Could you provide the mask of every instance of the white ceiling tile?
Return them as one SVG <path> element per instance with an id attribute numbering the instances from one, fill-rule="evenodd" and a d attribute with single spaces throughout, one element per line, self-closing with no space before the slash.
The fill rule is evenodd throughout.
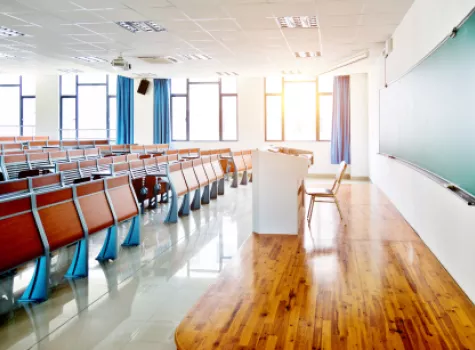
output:
<path id="1" fill-rule="evenodd" d="M 353 26 L 362 25 L 363 15 L 345 15 L 341 16 L 330 15 L 326 16 L 321 16 L 318 21 L 319 27 L 338 26 Z"/>
<path id="2" fill-rule="evenodd" d="M 186 20 L 189 20 L 188 16 L 179 9 L 172 7 L 159 8 L 153 7 L 133 7 L 137 12 L 141 14 L 149 20 L 162 21 Z"/>
<path id="3" fill-rule="evenodd" d="M 317 6 L 318 16 L 331 15 L 355 15 L 362 14 L 364 9 L 364 2 L 359 0 L 343 0 L 339 1 L 329 0 L 321 0 L 317 2 Z"/>
<path id="4" fill-rule="evenodd" d="M 362 15 L 361 18 L 361 24 L 364 25 L 373 26 L 396 25 L 401 21 L 403 16 L 401 14 L 397 13 L 379 13 L 381 14 Z"/>
<path id="5" fill-rule="evenodd" d="M 8 15 L 0 14 L 0 21 L 1 25 L 8 27 L 12 27 L 16 25 L 22 25 L 29 24 L 29 22 L 23 20 L 13 15 Z"/>
<path id="6" fill-rule="evenodd" d="M 112 8 L 116 9 L 127 8 L 121 1 L 117 0 L 99 0 L 101 1 L 95 0 L 74 0 L 72 2 L 82 8 L 89 9 L 99 9 Z"/>
<path id="7" fill-rule="evenodd" d="M 234 20 L 230 19 L 221 19 L 219 20 L 198 20 L 197 19 L 196 24 L 206 30 L 211 31 L 226 31 L 228 30 L 233 31 L 238 30 L 240 29 Z"/>
<path id="8" fill-rule="evenodd" d="M 355 41 L 358 42 L 366 42 L 371 43 L 382 42 L 386 41 L 390 37 L 391 37 L 393 33 L 397 26 L 395 25 L 384 25 L 382 26 L 362 26 L 358 27 L 357 34 Z"/>
<path id="9" fill-rule="evenodd" d="M 58 27 L 58 31 L 61 35 L 78 34 L 91 34 L 91 33 L 86 27 L 73 24 L 63 24 Z"/>
<path id="10" fill-rule="evenodd" d="M 187 41 L 192 40 L 214 40 L 207 32 L 203 31 L 193 31 L 189 32 L 181 32 L 176 36 L 178 36 L 182 39 Z"/>
<path id="11" fill-rule="evenodd" d="M 59 11 L 54 14 L 64 20 L 64 24 L 88 23 L 104 22 L 104 18 L 101 18 L 98 14 L 99 11 L 77 10 L 72 11 Z"/>
<path id="12" fill-rule="evenodd" d="M 237 23 L 240 28 L 244 30 L 257 30 L 278 29 L 279 27 L 274 18 L 262 18 L 260 19 L 237 19 Z"/>
<path id="13" fill-rule="evenodd" d="M 101 16 L 105 19 L 116 22 L 117 21 L 142 21 L 150 19 L 134 10 L 130 9 L 110 9 L 106 10 L 101 10 L 93 11 L 97 16 Z"/>
<path id="14" fill-rule="evenodd" d="M 179 32 L 198 31 L 202 30 L 196 23 L 189 20 L 185 20 L 183 21 L 168 21 L 160 22 L 160 24 L 164 26 L 169 32 Z"/>
<path id="15" fill-rule="evenodd" d="M 173 6 L 169 1 L 165 0 L 152 0 L 154 1 L 148 0 L 121 0 L 120 2 L 125 5 L 129 7 L 134 8 L 135 6 L 142 7 L 168 7 Z"/>
<path id="16" fill-rule="evenodd" d="M 118 25 L 112 22 L 106 22 L 104 23 L 98 23 L 84 24 L 78 25 L 81 27 L 87 30 L 97 33 L 112 33 L 123 34 L 128 32 Z"/>

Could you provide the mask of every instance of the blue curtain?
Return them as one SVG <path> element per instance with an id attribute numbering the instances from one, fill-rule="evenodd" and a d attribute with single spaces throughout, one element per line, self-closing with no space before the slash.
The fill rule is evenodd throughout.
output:
<path id="1" fill-rule="evenodd" d="M 170 88 L 171 83 L 170 79 L 154 79 L 154 125 L 153 136 L 154 144 L 169 144 L 171 140 L 170 135 Z"/>
<path id="2" fill-rule="evenodd" d="M 334 78 L 333 93 L 333 103 L 332 126 L 331 151 L 331 160 L 332 164 L 338 164 L 344 160 L 347 164 L 351 164 L 350 144 L 351 144 L 350 129 L 350 76 L 338 76 Z"/>
<path id="3" fill-rule="evenodd" d="M 117 144 L 134 144 L 134 83 L 133 79 L 127 78 L 122 76 L 118 76 L 117 85 Z"/>

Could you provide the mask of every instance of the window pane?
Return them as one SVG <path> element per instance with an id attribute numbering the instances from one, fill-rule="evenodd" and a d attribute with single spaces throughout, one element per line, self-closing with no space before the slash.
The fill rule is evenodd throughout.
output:
<path id="1" fill-rule="evenodd" d="M 222 132 L 223 132 L 222 138 L 226 141 L 233 140 L 237 140 L 237 97 L 233 96 L 222 96 L 222 110 L 223 124 L 223 128 Z"/>
<path id="2" fill-rule="evenodd" d="M 187 92 L 187 79 L 177 78 L 173 79 L 171 79 L 171 93 L 174 94 L 186 94 Z"/>
<path id="3" fill-rule="evenodd" d="M 109 126 L 110 130 L 110 134 L 109 138 L 113 140 L 116 140 L 117 136 L 117 130 L 116 132 L 117 126 L 117 101 L 115 97 L 111 97 L 113 98 L 109 98 L 109 111 L 110 121 Z"/>
<path id="4" fill-rule="evenodd" d="M 203 78 L 193 79 L 189 79 L 190 82 L 218 82 L 219 80 L 219 78 L 217 77 L 213 77 L 211 78 Z"/>
<path id="5" fill-rule="evenodd" d="M 330 92 L 330 94 L 333 90 L 333 79 L 334 77 L 330 75 L 323 75 L 325 76 L 320 76 L 318 77 L 319 83 L 319 92 Z"/>
<path id="6" fill-rule="evenodd" d="M 1 108 L 0 119 L 0 134 L 7 136 L 16 136 L 20 135 L 20 131 L 19 127 L 20 123 L 20 87 L 0 87 L 0 104 Z"/>
<path id="7" fill-rule="evenodd" d="M 106 123 L 107 115 L 107 97 L 106 86 L 79 86 L 78 91 L 78 127 L 79 131 L 78 135 L 79 139 L 92 139 L 96 138 L 103 139 L 107 138 L 107 121 Z"/>
<path id="8" fill-rule="evenodd" d="M 266 87 L 266 93 L 281 93 L 282 89 L 282 78 L 280 77 L 268 77 L 265 79 Z"/>
<path id="9" fill-rule="evenodd" d="M 227 77 L 221 79 L 221 89 L 222 93 L 226 94 L 227 93 L 237 93 L 237 79 L 233 77 Z"/>
<path id="10" fill-rule="evenodd" d="M 306 76 L 298 74 L 296 75 L 290 75 L 284 76 L 284 80 L 287 81 L 316 81 L 317 78 L 314 76 Z"/>
<path id="11" fill-rule="evenodd" d="M 282 111 L 281 96 L 266 96 L 266 140 L 270 141 L 275 140 L 282 140 Z"/>
<path id="12" fill-rule="evenodd" d="M 172 113 L 172 140 L 186 140 L 186 97 L 172 97 L 171 109 Z"/>
<path id="13" fill-rule="evenodd" d="M 75 95 L 76 93 L 76 75 L 63 75 L 59 78 L 61 78 L 61 95 Z"/>
<path id="14" fill-rule="evenodd" d="M 20 84 L 20 76 L 16 75 L 2 74 L 0 74 L 0 84 L 6 84 L 4 85 L 15 84 Z"/>
<path id="15" fill-rule="evenodd" d="M 319 140 L 331 140 L 332 128 L 332 123 L 333 101 L 333 96 L 320 96 L 320 131 Z"/>
<path id="16" fill-rule="evenodd" d="M 190 140 L 210 141 L 219 140 L 219 88 L 218 84 L 205 84 L 201 85 L 197 84 L 189 86 L 189 104 Z"/>
<path id="17" fill-rule="evenodd" d="M 76 126 L 75 124 L 76 116 L 76 98 L 62 98 L 62 109 L 61 113 L 62 117 L 62 139 L 76 139 L 76 134 L 75 130 Z"/>
<path id="18" fill-rule="evenodd" d="M 285 116 L 285 140 L 292 140 L 312 141 L 316 140 L 316 83 L 308 83 L 301 82 L 297 83 L 286 83 L 285 88 L 284 110 Z"/>
<path id="19" fill-rule="evenodd" d="M 36 94 L 36 77 L 34 76 L 22 76 L 22 95 L 25 96 L 35 96 Z"/>
<path id="20" fill-rule="evenodd" d="M 109 75 L 108 77 L 108 81 L 109 89 L 108 94 L 111 95 L 115 96 L 117 93 L 117 76 L 115 75 Z"/>
<path id="21" fill-rule="evenodd" d="M 78 77 L 78 83 L 81 84 L 87 83 L 90 84 L 99 84 L 101 83 L 106 84 L 106 75 L 104 74 L 79 74 Z"/>
<path id="22" fill-rule="evenodd" d="M 23 101 L 23 136 L 31 136 L 35 135 L 36 115 L 36 98 L 24 98 Z"/>

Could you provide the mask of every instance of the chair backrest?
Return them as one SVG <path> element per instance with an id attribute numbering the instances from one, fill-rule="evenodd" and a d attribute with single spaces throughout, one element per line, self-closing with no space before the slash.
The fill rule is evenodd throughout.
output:
<path id="1" fill-rule="evenodd" d="M 189 149 L 189 154 L 192 155 L 200 155 L 200 148 L 193 148 Z"/>
<path id="2" fill-rule="evenodd" d="M 101 157 L 100 150 L 97 148 L 88 148 L 84 150 L 84 152 L 86 159 L 97 159 Z"/>
<path id="3" fill-rule="evenodd" d="M 247 169 L 248 170 L 252 169 L 252 151 L 250 150 L 245 150 L 247 151 L 243 151 L 243 156 L 242 154 L 244 164 Z"/>
<path id="4" fill-rule="evenodd" d="M 68 161 L 67 151 L 61 151 L 59 152 L 53 152 L 49 153 L 50 157 L 50 161 L 53 163 L 69 162 Z"/>
<path id="5" fill-rule="evenodd" d="M 44 153 L 42 149 L 25 149 L 24 148 L 23 153 L 26 154 L 40 153 Z"/>
<path id="6" fill-rule="evenodd" d="M 144 166 L 147 172 L 157 172 L 158 170 L 157 164 L 155 158 L 153 157 L 149 158 L 147 158 L 142 160 Z"/>
<path id="7" fill-rule="evenodd" d="M 26 179 L 20 179 L 16 180 L 4 181 L 0 182 L 0 200 L 3 199 L 13 197 L 17 197 L 20 195 L 28 193 L 28 180 Z"/>
<path id="8" fill-rule="evenodd" d="M 188 148 L 184 149 L 179 149 L 178 152 L 179 155 L 189 155 L 190 152 Z"/>
<path id="9" fill-rule="evenodd" d="M 130 151 L 130 145 L 111 145 L 111 149 L 112 153 L 129 153 Z"/>
<path id="10" fill-rule="evenodd" d="M 232 157 L 236 172 L 237 171 L 242 171 L 246 170 L 246 167 L 243 160 L 242 153 L 243 152 L 233 152 L 232 155 Z"/>
<path id="11" fill-rule="evenodd" d="M 73 199 L 73 191 L 71 187 L 68 187 L 57 190 L 33 195 L 41 222 L 49 244 L 50 252 L 78 241 L 84 237 L 84 233 L 79 215 Z"/>
<path id="12" fill-rule="evenodd" d="M 82 184 L 75 185 L 76 194 L 81 212 L 84 218 L 89 235 L 93 234 L 111 226 L 114 225 L 114 219 L 108 199 L 105 192 L 105 184 L 103 179 Z"/>
<path id="13" fill-rule="evenodd" d="M 14 138 L 16 142 L 20 142 L 33 141 L 34 140 L 32 136 L 18 136 Z"/>
<path id="14" fill-rule="evenodd" d="M 98 171 L 98 167 L 97 160 L 86 160 L 84 161 L 80 161 L 79 164 L 79 168 L 81 177 L 90 177 L 93 172 L 97 172 Z"/>
<path id="15" fill-rule="evenodd" d="M 217 178 L 220 179 L 224 177 L 224 173 L 222 169 L 221 164 L 219 161 L 218 155 L 213 155 L 209 158 L 211 158 L 211 164 L 213 169 L 215 173 Z"/>
<path id="16" fill-rule="evenodd" d="M 32 148 L 37 148 L 42 149 L 42 148 L 47 146 L 47 141 L 42 141 L 34 140 L 36 141 L 31 141 L 28 143 L 28 147 L 31 149 Z"/>
<path id="17" fill-rule="evenodd" d="M 28 185 L 30 192 L 35 192 L 37 193 L 54 189 L 62 188 L 62 177 L 61 173 L 53 173 L 55 174 L 50 174 L 28 178 Z"/>
<path id="18" fill-rule="evenodd" d="M 153 153 L 158 151 L 157 145 L 145 145 L 144 147 L 145 153 Z"/>
<path id="19" fill-rule="evenodd" d="M 168 149 L 166 152 L 166 155 L 173 155 L 178 154 L 178 150 L 172 150 Z"/>
<path id="20" fill-rule="evenodd" d="M 79 140 L 78 143 L 78 147 L 81 148 L 93 148 L 95 146 L 94 141 L 95 140 Z"/>
<path id="21" fill-rule="evenodd" d="M 145 146 L 141 145 L 131 145 L 130 148 L 130 152 L 133 153 L 144 154 L 145 152 Z"/>
<path id="22" fill-rule="evenodd" d="M 129 154 L 125 155 L 126 159 L 125 161 L 129 162 L 130 161 L 138 160 L 139 158 L 139 154 L 135 153 L 131 153 L 133 154 Z"/>
<path id="23" fill-rule="evenodd" d="M 54 146 L 61 147 L 61 141 L 59 140 L 48 140 L 47 144 L 49 145 L 47 146 Z"/>
<path id="24" fill-rule="evenodd" d="M 2 145 L 2 151 L 6 153 L 7 152 L 22 151 L 23 149 L 23 144 L 21 143 L 5 143 L 3 144 Z"/>
<path id="25" fill-rule="evenodd" d="M 15 142 L 15 137 L 13 136 L 0 136 L 0 142 L 11 143 Z"/>
<path id="26" fill-rule="evenodd" d="M 339 169 L 336 175 L 336 177 L 331 190 L 334 195 L 336 195 L 337 194 L 341 184 L 341 180 L 342 181 L 347 168 L 347 163 L 344 161 L 342 161 L 339 166 Z"/>
<path id="27" fill-rule="evenodd" d="M 79 162 L 72 162 L 68 163 L 57 163 L 56 166 L 56 171 L 57 173 L 61 172 L 63 175 L 63 185 L 69 185 L 73 184 L 75 180 L 80 179 L 81 179 L 81 175 L 79 167 Z"/>
<path id="28" fill-rule="evenodd" d="M 231 149 L 229 148 L 224 148 L 219 150 L 219 154 L 223 155 L 227 155 L 231 154 Z"/>
<path id="29" fill-rule="evenodd" d="M 34 136 L 33 139 L 35 141 L 48 141 L 50 137 L 48 136 Z"/>
<path id="30" fill-rule="evenodd" d="M 37 224 L 33 214 L 31 196 L 28 195 L 0 201 L 0 263 L 0 272 L 4 272 L 41 256 L 45 253 L 44 247 Z"/>
<path id="31" fill-rule="evenodd" d="M 207 177 L 211 183 L 217 180 L 217 177 L 214 169 L 211 163 L 211 156 L 205 156 L 201 158 L 203 165 L 203 167 Z"/>
<path id="32" fill-rule="evenodd" d="M 143 160 L 136 160 L 134 161 L 128 162 L 129 170 L 133 179 L 146 177 L 147 173 L 146 174 L 146 169 Z"/>
<path id="33" fill-rule="evenodd" d="M 173 154 L 175 155 L 167 155 L 167 162 L 170 163 L 174 162 L 178 162 L 178 154 Z"/>
<path id="34" fill-rule="evenodd" d="M 208 156 L 212 154 L 212 150 L 202 150 L 200 154 L 202 155 L 200 156 Z"/>
<path id="35" fill-rule="evenodd" d="M 156 144 L 158 145 L 154 145 L 158 148 L 156 149 L 161 149 L 166 150 L 170 147 L 169 146 L 168 144 Z"/>
<path id="36" fill-rule="evenodd" d="M 140 213 L 139 205 L 128 175 L 123 176 L 113 177 L 105 179 L 106 187 L 106 193 L 108 194 L 114 215 L 118 223 L 136 216 Z"/>
<path id="37" fill-rule="evenodd" d="M 62 150 L 61 149 L 60 147 L 50 147 L 43 149 L 43 152 L 46 153 L 58 152 Z"/>
<path id="38" fill-rule="evenodd" d="M 101 158 L 97 160 L 97 167 L 99 171 L 104 171 L 110 169 L 110 165 L 111 165 L 113 161 L 113 157 L 104 157 L 106 158 Z"/>
<path id="39" fill-rule="evenodd" d="M 78 145 L 78 140 L 64 140 L 66 141 L 61 141 L 61 147 L 66 149 L 74 149 L 78 148 L 79 144 Z"/>
<path id="40" fill-rule="evenodd" d="M 1 161 L 0 159 L 3 174 L 6 180 L 17 179 L 20 172 L 23 171 L 30 170 L 27 155 L 22 155 L 9 155 L 1 156 Z"/>
<path id="41" fill-rule="evenodd" d="M 122 163 L 127 162 L 127 155 L 121 155 L 119 156 L 113 156 L 112 159 L 112 163 Z"/>
<path id="42" fill-rule="evenodd" d="M 115 163 L 111 164 L 111 171 L 114 176 L 128 175 L 129 171 L 129 167 L 127 162 L 122 162 L 124 163 Z"/>
<path id="43" fill-rule="evenodd" d="M 193 168 L 193 162 L 191 161 L 186 161 L 181 163 L 182 167 L 183 176 L 184 176 L 188 189 L 190 192 L 200 187 L 200 186 Z"/>
<path id="44" fill-rule="evenodd" d="M 28 161 L 30 165 L 30 166 L 33 170 L 37 165 L 45 165 L 50 164 L 49 155 L 48 153 L 42 153 L 44 152 L 40 153 L 28 154 Z"/>
<path id="45" fill-rule="evenodd" d="M 111 152 L 111 146 L 107 145 L 99 145 L 95 147 L 99 149 L 100 154 L 110 154 Z"/>
<path id="46" fill-rule="evenodd" d="M 73 150 L 68 150 L 67 152 L 69 161 L 75 161 L 84 160 L 86 159 L 85 154 L 83 149 L 75 149 Z"/>
<path id="47" fill-rule="evenodd" d="M 108 140 L 94 140 L 94 146 L 97 147 L 95 146 L 100 146 L 109 145 L 110 143 L 110 141 Z"/>
<path id="48" fill-rule="evenodd" d="M 203 167 L 202 160 L 200 159 L 194 159 L 192 162 L 194 171 L 200 187 L 203 187 L 209 184 L 209 181 L 207 176 Z"/>
<path id="49" fill-rule="evenodd" d="M 174 163 L 172 164 L 168 164 L 167 167 L 167 176 L 170 183 L 173 187 L 178 197 L 189 192 L 181 167 L 181 163 Z"/>

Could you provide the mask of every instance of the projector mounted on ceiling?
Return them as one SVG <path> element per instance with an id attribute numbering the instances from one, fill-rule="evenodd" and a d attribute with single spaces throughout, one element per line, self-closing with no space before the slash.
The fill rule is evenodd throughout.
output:
<path id="1" fill-rule="evenodd" d="M 121 56 L 119 56 L 111 61 L 111 64 L 114 69 L 120 71 L 127 71 L 131 69 L 133 67 Z"/>

